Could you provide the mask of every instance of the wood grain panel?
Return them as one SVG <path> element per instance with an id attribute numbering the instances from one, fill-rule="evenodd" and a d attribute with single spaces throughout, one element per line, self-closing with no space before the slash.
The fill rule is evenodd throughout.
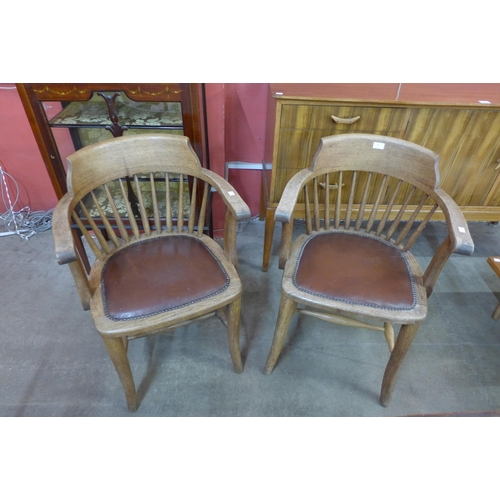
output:
<path id="1" fill-rule="evenodd" d="M 493 111 L 482 112 L 475 111 L 469 123 L 466 140 L 463 141 L 455 159 L 452 169 L 456 173 L 454 181 L 454 188 L 449 190 L 451 195 L 459 205 L 470 206 L 481 205 L 488 190 L 487 187 L 492 186 L 497 176 L 494 169 L 496 164 L 492 158 L 499 145 L 500 113 Z"/>
<path id="2" fill-rule="evenodd" d="M 500 207 L 500 136 L 499 141 L 492 150 L 487 167 L 489 175 L 484 175 L 476 188 L 478 192 L 482 192 L 483 196 L 479 201 L 478 205 L 496 207 Z"/>
<path id="3" fill-rule="evenodd" d="M 464 109 L 423 107 L 425 108 L 414 108 L 411 113 L 404 139 L 426 147 L 439 154 L 440 158 L 439 166 L 441 183 L 441 187 L 451 195 L 455 185 L 455 160 L 462 143 L 466 140 L 469 123 L 473 114 L 472 110 Z"/>
<path id="4" fill-rule="evenodd" d="M 396 137 L 401 137 L 404 133 L 408 116 L 408 110 L 404 107 L 379 107 L 340 105 L 335 106 L 318 104 L 287 103 L 278 106 L 277 114 L 279 119 L 277 126 L 278 139 L 276 145 L 273 159 L 274 173 L 271 185 L 270 203 L 273 207 L 278 204 L 287 182 L 299 171 L 310 166 L 319 145 L 322 137 L 344 133 L 364 132 Z M 331 119 L 331 114 L 344 118 L 361 116 L 360 120 L 350 125 L 336 123 Z M 373 183 L 370 187 L 370 193 L 378 189 L 379 183 Z M 347 194 L 343 193 L 343 201 L 347 204 Z"/>
<path id="5" fill-rule="evenodd" d="M 405 136 L 405 139 L 431 149 L 440 155 L 440 171 L 441 187 L 461 206 L 468 206 L 483 205 L 490 189 L 498 176 L 494 169 L 497 161 L 493 157 L 498 149 L 500 124 L 500 115 L 498 111 L 451 108 L 438 108 L 424 107 L 413 109 Z"/>
<path id="6" fill-rule="evenodd" d="M 302 105 L 295 103 L 282 105 L 280 124 L 281 128 L 302 129 L 322 129 L 327 136 L 338 133 L 362 132 L 383 133 L 404 130 L 404 124 L 406 120 L 406 109 L 402 107 L 376 107 L 348 105 L 336 105 L 316 104 Z M 331 115 L 344 119 L 360 117 L 355 123 L 349 124 L 335 123 Z"/>

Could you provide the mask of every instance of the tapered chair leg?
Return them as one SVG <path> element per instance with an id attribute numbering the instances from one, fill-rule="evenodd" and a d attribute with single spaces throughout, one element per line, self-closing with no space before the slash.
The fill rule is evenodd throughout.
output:
<path id="1" fill-rule="evenodd" d="M 396 375 L 403 360 L 412 342 L 415 335 L 420 327 L 420 323 L 417 323 L 409 325 L 402 325 L 397 338 L 384 374 L 380 397 L 380 404 L 385 407 L 388 406 L 392 392 Z"/>
<path id="2" fill-rule="evenodd" d="M 296 310 L 297 304 L 293 301 L 284 295 L 282 295 L 272 346 L 264 370 L 265 374 L 270 374 L 274 368 L 283 346 L 291 319 Z"/>
<path id="3" fill-rule="evenodd" d="M 137 400 L 134 382 L 123 339 L 119 337 L 111 338 L 103 337 L 103 340 L 113 364 L 122 384 L 124 390 L 128 408 L 132 412 L 137 411 Z"/>
<path id="4" fill-rule="evenodd" d="M 240 297 L 228 305 L 227 316 L 227 323 L 229 347 L 231 357 L 236 373 L 242 373 L 243 367 L 239 342 L 240 319 L 241 303 L 241 297 Z"/>

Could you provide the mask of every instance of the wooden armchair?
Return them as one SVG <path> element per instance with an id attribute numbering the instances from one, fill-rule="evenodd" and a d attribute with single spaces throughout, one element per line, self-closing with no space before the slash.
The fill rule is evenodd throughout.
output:
<path id="1" fill-rule="evenodd" d="M 144 134 L 113 139 L 83 148 L 68 157 L 67 193 L 59 202 L 52 217 L 57 259 L 60 264 L 69 264 L 84 309 L 90 309 L 97 330 L 102 338 L 123 386 L 129 410 L 134 412 L 138 406 L 134 382 L 127 355 L 128 340 L 163 332 L 217 314 L 227 326 L 231 358 L 236 372 L 241 373 L 243 369 L 239 346 L 240 307 L 242 288 L 237 272 L 236 221 L 250 217 L 250 210 L 232 187 L 221 177 L 202 167 L 186 136 Z M 207 202 L 212 189 L 216 189 L 226 206 L 224 248 L 204 233 Z M 81 232 L 95 259 L 88 274 L 85 269 L 72 227 Z"/>
<path id="2" fill-rule="evenodd" d="M 451 198 L 439 188 L 438 155 L 428 149 L 400 139 L 366 134 L 346 134 L 323 138 L 310 168 L 297 173 L 288 183 L 276 211 L 275 219 L 283 224 L 279 268 L 284 268 L 281 302 L 273 341 L 265 369 L 267 375 L 273 370 L 282 349 L 292 315 L 297 312 L 334 323 L 383 331 L 391 352 L 381 387 L 380 402 L 385 407 L 389 402 L 396 373 L 421 323 L 427 315 L 427 299 L 431 294 L 440 273 L 452 252 L 471 256 L 474 247 L 466 222 L 459 208 Z M 410 250 L 434 213 L 446 219 L 448 233 L 423 274 Z M 293 215 L 296 202 L 304 203 L 306 234 L 300 235 L 292 245 Z M 393 324 L 402 324 L 395 342 Z"/>

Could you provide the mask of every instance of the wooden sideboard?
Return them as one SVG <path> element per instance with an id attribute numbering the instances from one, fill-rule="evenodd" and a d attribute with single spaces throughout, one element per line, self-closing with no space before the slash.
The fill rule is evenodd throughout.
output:
<path id="1" fill-rule="evenodd" d="M 286 183 L 294 174 L 310 165 L 322 137 L 346 133 L 369 133 L 401 138 L 427 147 L 440 155 L 440 170 L 441 186 L 460 206 L 467 220 L 500 221 L 500 84 L 270 84 L 270 92 L 268 122 L 269 132 L 266 145 L 266 163 L 272 163 L 272 172 L 269 186 L 264 182 L 266 204 L 261 210 L 261 218 L 266 218 L 264 243 L 263 270 L 268 270 L 275 224 L 274 214 Z M 300 198 L 295 217 L 304 217 Z M 445 217 L 438 211 L 432 218 L 439 219 Z M 425 206 L 420 215 L 425 216 L 427 212 Z M 381 213 L 385 208 L 382 204 L 379 209 Z"/>

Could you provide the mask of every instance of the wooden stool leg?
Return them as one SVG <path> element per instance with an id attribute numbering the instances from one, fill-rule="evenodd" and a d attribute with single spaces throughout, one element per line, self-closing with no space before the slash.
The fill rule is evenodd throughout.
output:
<path id="1" fill-rule="evenodd" d="M 103 337 L 103 340 L 113 364 L 123 386 L 128 407 L 131 412 L 137 411 L 137 400 L 134 382 L 123 339 L 119 337 L 109 338 Z"/>
<path id="2" fill-rule="evenodd" d="M 234 368 L 237 373 L 242 373 L 243 369 L 239 344 L 240 317 L 241 305 L 241 297 L 240 297 L 228 305 L 227 316 L 227 323 L 229 346 L 230 353 Z"/>
<path id="3" fill-rule="evenodd" d="M 264 370 L 265 374 L 270 374 L 274 368 L 283 346 L 291 319 L 296 310 L 296 303 L 284 295 L 282 295 L 272 346 Z"/>
<path id="4" fill-rule="evenodd" d="M 419 328 L 420 323 L 408 325 L 402 325 L 397 338 L 384 374 L 380 397 L 380 402 L 382 406 L 386 407 L 390 400 L 396 375 L 401 364 L 415 335 Z"/>

